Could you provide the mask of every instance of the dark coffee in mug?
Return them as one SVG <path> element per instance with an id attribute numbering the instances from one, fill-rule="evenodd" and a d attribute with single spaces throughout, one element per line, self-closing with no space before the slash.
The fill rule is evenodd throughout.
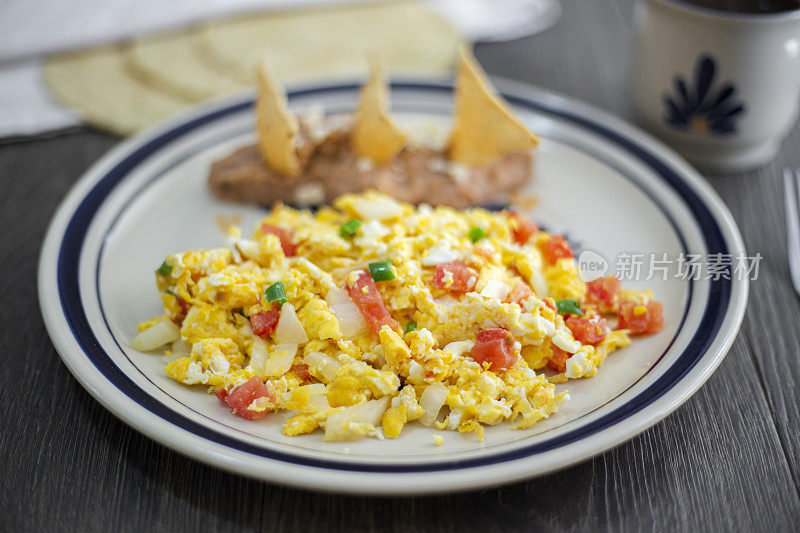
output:
<path id="1" fill-rule="evenodd" d="M 684 2 L 716 10 L 723 11 L 758 14 L 762 14 L 777 13 L 796 9 L 800 9 L 800 0 L 683 0 Z"/>

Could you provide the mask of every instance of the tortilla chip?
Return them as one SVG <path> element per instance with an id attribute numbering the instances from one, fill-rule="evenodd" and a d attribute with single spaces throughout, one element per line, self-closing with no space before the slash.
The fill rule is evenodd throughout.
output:
<path id="1" fill-rule="evenodd" d="M 279 84 L 271 75 L 267 69 L 266 62 L 261 61 L 257 69 L 258 93 L 256 104 L 256 127 L 259 147 L 267 166 L 282 174 L 292 177 L 296 176 L 300 173 L 301 165 L 296 149 L 296 141 L 299 131 L 298 118 L 288 110 L 286 96 Z"/>
<path id="2" fill-rule="evenodd" d="M 526 151 L 539 144 L 538 136 L 529 131 L 525 125 L 512 115 L 507 105 L 493 90 L 485 75 L 466 46 L 460 52 L 455 94 L 454 126 L 449 139 L 448 154 L 451 161 L 470 166 L 485 166 L 510 153 Z"/>
<path id="3" fill-rule="evenodd" d="M 359 105 L 351 138 L 353 149 L 358 156 L 365 157 L 380 165 L 385 164 L 394 159 L 406 143 L 406 136 L 392 121 L 388 111 L 388 90 L 380 55 L 376 54 L 371 58 L 370 80 L 361 88 Z"/>

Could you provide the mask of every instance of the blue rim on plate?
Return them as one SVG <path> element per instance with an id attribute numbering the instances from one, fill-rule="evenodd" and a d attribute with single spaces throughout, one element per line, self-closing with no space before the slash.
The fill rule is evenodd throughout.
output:
<path id="1" fill-rule="evenodd" d="M 366 472 L 410 473 L 455 470 L 511 461 L 544 452 L 584 438 L 618 423 L 652 403 L 676 385 L 696 364 L 717 336 L 730 303 L 732 282 L 728 279 L 711 280 L 707 304 L 700 324 L 688 347 L 662 376 L 631 401 L 585 426 L 567 432 L 559 436 L 513 450 L 479 457 L 420 464 L 365 464 L 304 457 L 267 449 L 244 442 L 199 424 L 163 405 L 138 386 L 116 366 L 102 349 L 90 326 L 81 302 L 78 279 L 79 261 L 86 231 L 99 207 L 121 181 L 142 161 L 168 143 L 204 125 L 250 108 L 253 100 L 246 100 L 223 107 L 172 128 L 143 145 L 106 172 L 83 199 L 69 221 L 59 250 L 57 268 L 59 299 L 71 331 L 89 360 L 106 378 L 131 399 L 157 416 L 205 439 L 246 453 L 294 464 L 327 469 Z M 683 199 L 703 231 L 708 253 L 728 254 L 730 249 L 713 215 L 703 201 L 670 165 L 642 146 L 599 123 L 555 106 L 517 95 L 505 94 L 505 98 L 513 105 L 567 121 L 598 134 L 634 156 L 662 178 Z M 354 84 L 341 84 L 322 88 L 311 88 L 290 93 L 289 98 L 312 95 L 316 92 L 353 91 L 359 87 Z M 440 91 L 452 91 L 450 84 L 412 83 L 394 83 L 393 89 L 416 89 Z"/>

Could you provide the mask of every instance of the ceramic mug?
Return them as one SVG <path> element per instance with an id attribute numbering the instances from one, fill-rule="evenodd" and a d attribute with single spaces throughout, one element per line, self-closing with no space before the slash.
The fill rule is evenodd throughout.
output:
<path id="1" fill-rule="evenodd" d="M 634 52 L 633 101 L 640 122 L 702 169 L 721 173 L 748 170 L 767 163 L 776 155 L 782 139 L 796 121 L 800 96 L 800 9 L 760 14 L 714 10 L 678 0 L 641 0 L 636 7 L 636 40 Z"/>

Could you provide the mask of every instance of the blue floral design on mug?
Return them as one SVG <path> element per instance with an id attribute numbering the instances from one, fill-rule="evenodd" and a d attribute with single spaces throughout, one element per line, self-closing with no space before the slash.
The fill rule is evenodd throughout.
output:
<path id="1" fill-rule="evenodd" d="M 662 97 L 666 111 L 665 122 L 677 129 L 700 133 L 708 133 L 714 135 L 727 135 L 736 133 L 738 121 L 746 110 L 745 105 L 734 97 L 736 90 L 735 86 L 729 81 L 722 82 L 718 88 L 714 87 L 716 64 L 710 55 L 702 55 L 696 60 L 693 83 L 689 83 L 683 76 L 676 74 L 673 78 L 674 91 L 672 95 L 666 94 Z"/>

